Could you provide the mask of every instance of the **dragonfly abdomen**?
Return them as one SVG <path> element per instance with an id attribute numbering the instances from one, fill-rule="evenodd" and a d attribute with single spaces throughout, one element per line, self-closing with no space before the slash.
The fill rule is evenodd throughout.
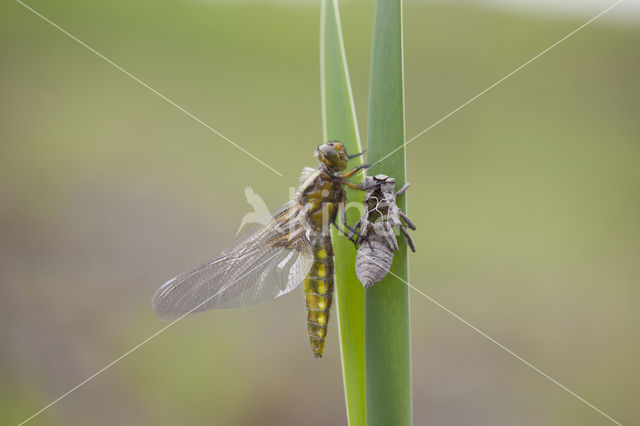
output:
<path id="1" fill-rule="evenodd" d="M 307 330 L 313 352 L 316 357 L 322 357 L 325 342 L 333 291 L 334 281 L 333 274 L 334 270 L 332 246 L 330 236 L 324 236 L 319 235 L 311 237 L 311 242 L 314 253 L 314 258 L 312 266 L 303 283 L 306 302 L 307 318 Z"/>

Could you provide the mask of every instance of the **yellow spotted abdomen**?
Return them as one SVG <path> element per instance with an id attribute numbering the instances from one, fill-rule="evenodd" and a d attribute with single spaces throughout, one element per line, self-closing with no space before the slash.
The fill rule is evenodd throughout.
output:
<path id="1" fill-rule="evenodd" d="M 330 236 L 324 236 L 319 235 L 311 237 L 311 241 L 314 252 L 314 259 L 313 264 L 307 276 L 304 280 L 303 285 L 306 300 L 307 320 L 307 330 L 313 352 L 316 357 L 322 357 L 326 337 L 334 283 L 333 274 L 334 270 L 332 246 Z"/>

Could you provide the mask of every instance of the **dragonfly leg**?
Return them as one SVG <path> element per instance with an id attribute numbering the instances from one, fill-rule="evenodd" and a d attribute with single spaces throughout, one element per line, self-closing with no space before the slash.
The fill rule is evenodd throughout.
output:
<path id="1" fill-rule="evenodd" d="M 405 183 L 405 184 L 402 188 L 395 192 L 395 197 L 396 197 L 406 192 L 410 185 L 410 183 Z"/>
<path id="2" fill-rule="evenodd" d="M 344 227 L 348 229 L 355 234 L 359 235 L 354 226 L 353 228 L 349 226 L 347 220 L 346 211 L 344 203 L 342 203 L 340 207 L 341 213 L 342 225 L 343 223 Z"/>
<path id="3" fill-rule="evenodd" d="M 345 185 L 350 188 L 359 190 L 363 190 L 366 189 L 362 187 L 362 186 L 349 181 L 346 181 L 345 179 L 344 184 Z"/>
<path id="4" fill-rule="evenodd" d="M 406 229 L 403 225 L 400 225 L 399 227 L 400 231 L 404 234 L 407 240 L 407 242 L 412 251 L 415 252 L 416 250 L 415 245 L 411 237 Z"/>
<path id="5" fill-rule="evenodd" d="M 354 245 L 357 245 L 357 241 L 360 237 L 360 233 L 356 229 L 351 227 L 347 224 L 346 215 L 346 210 L 343 202 L 338 206 L 341 211 L 341 221 L 346 230 L 339 227 L 334 219 L 333 225 L 339 230 L 346 236 L 348 240 L 354 243 Z M 349 232 L 345 231 L 349 229 Z M 358 236 L 355 239 L 354 236 Z"/>
<path id="6" fill-rule="evenodd" d="M 360 170 L 362 169 L 366 169 L 372 166 L 368 164 L 364 164 L 359 166 L 358 166 L 348 172 L 343 175 L 343 178 L 346 179 L 352 176 Z"/>
<path id="7" fill-rule="evenodd" d="M 398 212 L 400 217 L 407 225 L 410 229 L 415 230 L 416 228 L 415 224 L 412 221 L 403 211 L 399 209 Z"/>
<path id="8" fill-rule="evenodd" d="M 356 231 L 361 224 L 361 220 L 360 220 L 354 224 L 353 229 L 354 230 L 350 230 L 348 237 L 349 239 L 353 239 L 353 238 L 356 233 Z M 362 234 L 360 234 L 359 233 L 358 238 L 362 237 Z"/>
<path id="9" fill-rule="evenodd" d="M 385 181 L 381 181 L 374 183 L 371 185 L 365 187 L 363 186 L 360 187 L 360 189 L 365 190 L 365 191 L 373 188 L 377 186 L 381 186 L 384 182 Z"/>
<path id="10" fill-rule="evenodd" d="M 348 156 L 346 157 L 350 159 L 355 158 L 362 155 L 367 151 L 365 150 L 362 151 L 362 152 L 350 155 L 346 155 Z"/>
<path id="11" fill-rule="evenodd" d="M 353 234 L 360 236 L 360 234 L 355 231 L 356 230 L 350 229 L 353 233 L 345 231 L 345 230 L 341 228 L 334 222 L 331 224 L 344 235 L 350 241 L 356 245 L 357 238 L 354 238 Z"/>
<path id="12" fill-rule="evenodd" d="M 385 233 L 384 237 L 387 242 L 388 246 L 392 248 L 394 251 L 398 251 L 399 249 L 398 243 L 395 235 L 393 230 L 393 226 L 388 222 L 384 222 Z"/>

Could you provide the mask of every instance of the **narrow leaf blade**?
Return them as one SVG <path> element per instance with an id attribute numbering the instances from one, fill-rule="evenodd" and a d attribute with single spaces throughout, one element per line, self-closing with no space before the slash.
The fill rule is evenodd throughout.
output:
<path id="1" fill-rule="evenodd" d="M 333 234 L 335 260 L 336 299 L 347 412 L 350 426 L 365 426 L 364 339 L 364 291 L 355 274 L 355 250 L 352 243 L 334 229 Z M 356 118 L 354 103 L 346 60 L 337 0 L 323 0 L 321 14 L 321 67 L 322 101 L 325 140 L 339 140 L 346 146 L 348 154 L 362 152 Z M 347 199 L 350 204 L 361 205 L 363 198 L 362 192 L 347 188 Z M 359 218 L 359 209 L 347 208 L 347 222 L 353 225 Z M 350 161 L 350 168 L 362 164 L 359 156 Z"/>
<path id="2" fill-rule="evenodd" d="M 398 426 L 412 425 L 410 333 L 408 287 L 393 274 L 408 282 L 408 265 L 406 240 L 401 235 L 398 239 L 401 248 L 395 255 L 390 274 L 365 292 L 366 394 L 367 426 L 394 424 Z M 376 0 L 370 83 L 367 160 L 371 164 L 397 149 L 395 153 L 368 171 L 369 175 L 383 173 L 396 179 L 398 188 L 404 185 L 406 178 L 404 140 L 404 92 L 403 71 L 402 0 Z M 400 208 L 406 209 L 405 196 L 400 196 L 397 201 Z"/>

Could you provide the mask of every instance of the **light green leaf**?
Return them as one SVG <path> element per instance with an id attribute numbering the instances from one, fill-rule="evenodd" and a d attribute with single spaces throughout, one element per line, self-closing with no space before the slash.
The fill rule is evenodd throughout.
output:
<path id="1" fill-rule="evenodd" d="M 333 235 L 335 258 L 336 296 L 344 383 L 349 426 L 365 426 L 364 339 L 364 291 L 355 274 L 355 250 L 353 244 L 334 229 Z M 348 154 L 362 152 L 357 124 L 353 98 L 346 59 L 337 0 L 323 0 L 321 7 L 321 30 L 320 39 L 322 102 L 325 141 L 332 140 L 339 140 L 346 146 Z M 362 192 L 346 188 L 348 202 L 361 202 L 363 198 Z M 347 214 L 348 223 L 353 224 L 358 220 L 359 212 L 355 209 L 348 209 Z M 361 164 L 361 158 L 355 158 L 350 161 L 350 168 Z M 359 182 L 352 177 L 353 182 Z"/>

